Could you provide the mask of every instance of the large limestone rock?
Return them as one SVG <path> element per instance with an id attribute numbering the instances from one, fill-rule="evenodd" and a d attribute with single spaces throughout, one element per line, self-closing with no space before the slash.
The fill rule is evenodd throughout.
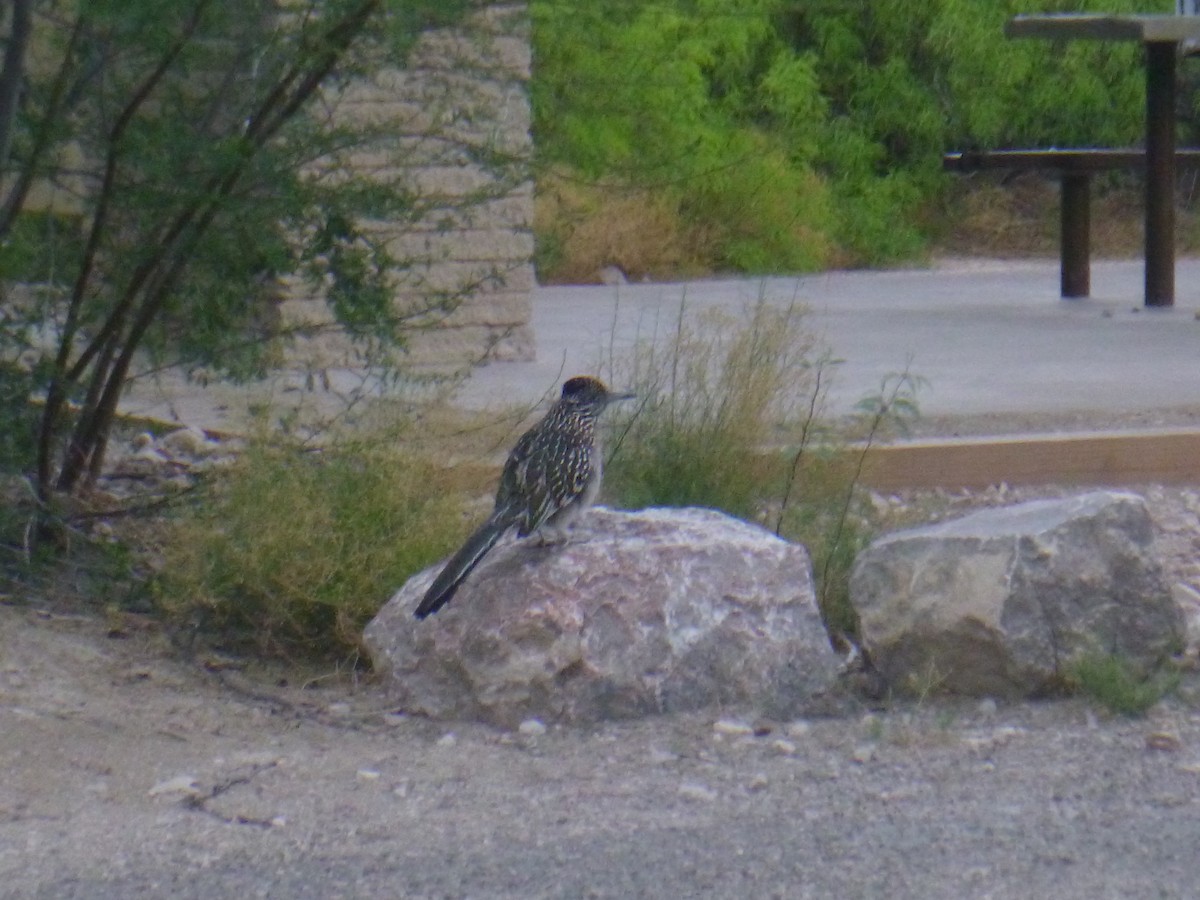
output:
<path id="1" fill-rule="evenodd" d="M 1149 668 L 1183 645 L 1184 622 L 1152 549 L 1152 523 L 1142 497 L 1129 493 L 1093 492 L 1059 500 L 1045 500 L 978 512 L 957 520 L 888 535 L 861 553 L 851 577 L 851 598 L 860 619 L 863 647 L 888 683 L 901 690 L 941 689 L 974 695 L 1027 696 L 1054 689 L 1073 661 L 1087 653 L 1114 653 Z"/>
<path id="2" fill-rule="evenodd" d="M 367 627 L 364 640 L 376 668 L 385 674 L 403 709 L 440 718 L 479 719 L 510 727 L 526 718 L 584 722 L 717 705 L 753 707 L 771 716 L 803 713 L 833 680 L 839 665 L 819 618 L 807 551 L 759 528 L 710 510 L 692 509 L 621 512 L 594 507 L 577 524 L 567 545 L 540 547 L 532 540 L 505 542 L 491 553 L 441 612 L 419 623 L 411 614 L 437 569 L 414 576 Z"/>

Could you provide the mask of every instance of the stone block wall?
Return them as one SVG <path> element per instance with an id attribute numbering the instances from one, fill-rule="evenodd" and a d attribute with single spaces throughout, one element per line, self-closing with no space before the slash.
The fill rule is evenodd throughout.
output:
<path id="1" fill-rule="evenodd" d="M 422 206 L 415 222 L 371 222 L 372 237 L 386 241 L 390 253 L 407 263 L 393 286 L 397 313 L 414 316 L 407 358 L 416 365 L 452 368 L 484 360 L 532 360 L 535 346 L 530 326 L 533 267 L 533 187 L 529 165 L 532 149 L 530 107 L 527 88 L 532 61 L 527 12 L 523 4 L 482 3 L 457 27 L 427 31 L 419 38 L 404 69 L 383 70 L 345 87 L 327 99 L 336 117 L 347 124 L 381 126 L 387 137 L 348 153 L 354 170 L 410 187 Z M 313 336 L 296 341 L 290 353 L 289 364 L 306 368 L 352 366 L 360 361 L 350 343 L 332 328 L 323 328 Z M 331 325 L 323 300 L 297 281 L 284 285 L 281 313 L 286 326 Z M 422 313 L 448 297 L 451 311 Z"/>

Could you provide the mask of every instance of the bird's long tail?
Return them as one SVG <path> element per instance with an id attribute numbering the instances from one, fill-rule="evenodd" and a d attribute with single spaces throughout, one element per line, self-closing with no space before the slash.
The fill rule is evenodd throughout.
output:
<path id="1" fill-rule="evenodd" d="M 496 512 L 478 529 L 470 536 L 464 544 L 448 561 L 425 594 L 414 613 L 416 619 L 423 619 L 449 602 L 462 582 L 492 548 L 513 523 L 511 516 Z"/>

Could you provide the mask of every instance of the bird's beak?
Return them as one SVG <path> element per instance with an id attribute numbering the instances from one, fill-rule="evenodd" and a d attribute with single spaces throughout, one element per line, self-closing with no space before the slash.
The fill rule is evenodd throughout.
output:
<path id="1" fill-rule="evenodd" d="M 610 404 L 626 400 L 636 399 L 637 394 L 629 392 L 619 393 L 612 393 L 610 392 L 607 399 L 607 404 Z"/>

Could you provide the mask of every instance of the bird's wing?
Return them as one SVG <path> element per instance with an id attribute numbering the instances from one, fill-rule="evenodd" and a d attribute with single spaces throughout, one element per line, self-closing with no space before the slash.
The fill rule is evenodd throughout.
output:
<path id="1" fill-rule="evenodd" d="M 549 447 L 550 454 L 538 457 L 525 468 L 525 495 L 528 500 L 519 531 L 522 537 L 534 532 L 544 524 L 548 519 L 584 494 L 591 476 L 590 454 L 588 448 L 576 446 L 561 437 L 562 445 Z M 559 461 L 549 467 L 540 461 L 549 459 Z"/>

